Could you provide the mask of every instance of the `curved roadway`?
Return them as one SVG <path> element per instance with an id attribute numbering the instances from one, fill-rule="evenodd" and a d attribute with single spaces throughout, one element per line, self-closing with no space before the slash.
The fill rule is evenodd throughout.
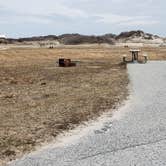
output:
<path id="1" fill-rule="evenodd" d="M 157 62 L 153 61 L 146 64 L 128 64 L 128 70 L 131 82 L 131 98 L 128 103 L 124 108 L 120 108 L 119 115 L 121 111 L 126 113 L 120 118 L 110 118 L 101 129 L 88 133 L 76 141 L 60 147 L 49 147 L 37 153 L 31 154 L 18 161 L 11 163 L 11 166 L 145 166 L 166 166 L 166 62 Z"/>

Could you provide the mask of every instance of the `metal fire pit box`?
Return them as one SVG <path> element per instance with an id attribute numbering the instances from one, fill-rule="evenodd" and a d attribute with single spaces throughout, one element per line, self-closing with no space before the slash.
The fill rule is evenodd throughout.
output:
<path id="1" fill-rule="evenodd" d="M 59 67 L 69 67 L 76 66 L 76 63 L 74 63 L 70 60 L 72 59 L 68 59 L 60 58 L 59 61 Z"/>

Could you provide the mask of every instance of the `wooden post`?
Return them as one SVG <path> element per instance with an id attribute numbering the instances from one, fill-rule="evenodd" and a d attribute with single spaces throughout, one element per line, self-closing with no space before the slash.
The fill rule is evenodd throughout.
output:
<path id="1" fill-rule="evenodd" d="M 134 62 L 134 52 L 132 52 L 132 62 Z"/>
<path id="2" fill-rule="evenodd" d="M 148 59 L 148 55 L 147 54 L 143 54 L 145 64 L 146 62 L 147 64 Z"/>
<path id="3" fill-rule="evenodd" d="M 123 56 L 123 61 L 125 64 L 126 61 L 126 57 L 128 56 L 124 55 Z"/>

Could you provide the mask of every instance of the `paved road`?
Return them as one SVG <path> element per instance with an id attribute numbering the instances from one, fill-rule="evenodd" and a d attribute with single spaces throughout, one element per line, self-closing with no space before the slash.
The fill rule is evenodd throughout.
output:
<path id="1" fill-rule="evenodd" d="M 131 81 L 131 95 L 132 97 L 127 105 L 118 111 L 126 112 L 121 118 L 110 118 L 101 129 L 93 131 L 74 142 L 61 147 L 52 147 L 26 157 L 10 165 L 15 166 L 145 166 L 166 166 L 166 62 L 150 62 L 144 65 L 142 64 L 132 64 L 128 65 L 128 69 Z"/>

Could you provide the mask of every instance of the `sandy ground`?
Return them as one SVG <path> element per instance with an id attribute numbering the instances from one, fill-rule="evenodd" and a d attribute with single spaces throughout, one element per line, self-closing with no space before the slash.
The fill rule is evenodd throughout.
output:
<path id="1" fill-rule="evenodd" d="M 113 114 L 113 117 L 106 117 L 105 121 L 102 120 L 96 123 L 96 130 L 94 126 L 84 135 L 76 140 L 72 141 L 60 146 L 56 145 L 45 148 L 45 149 L 29 155 L 11 164 L 10 166 L 40 166 L 46 165 L 53 166 L 57 165 L 66 166 L 88 166 L 92 165 L 94 166 L 103 165 L 108 166 L 112 165 L 117 166 L 123 166 L 136 165 L 140 166 L 144 165 L 149 166 L 166 166 L 166 160 L 166 111 L 165 113 L 166 105 L 165 101 L 166 95 L 166 71 L 165 73 L 166 62 L 157 62 L 153 61 L 144 65 L 142 64 L 132 64 L 128 65 L 128 70 L 131 82 L 130 87 L 131 94 L 125 106 L 121 107 L 118 111 Z"/>

